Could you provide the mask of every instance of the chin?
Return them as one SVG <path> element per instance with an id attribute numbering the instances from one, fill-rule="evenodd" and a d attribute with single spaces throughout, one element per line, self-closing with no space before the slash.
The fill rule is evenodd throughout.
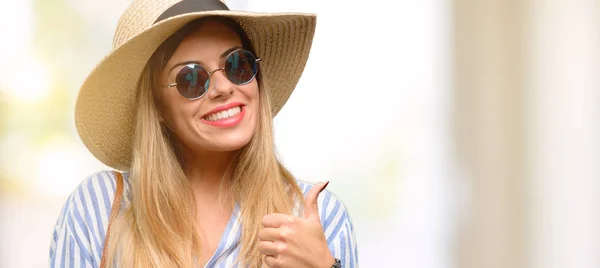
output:
<path id="1" fill-rule="evenodd" d="M 249 135 L 246 137 L 240 137 L 240 136 L 228 138 L 226 137 L 221 137 L 220 139 L 216 140 L 215 140 L 213 144 L 214 148 L 210 148 L 214 151 L 226 152 L 229 151 L 236 151 L 241 149 L 249 143 L 252 137 L 253 136 Z"/>
<path id="2" fill-rule="evenodd" d="M 214 151 L 225 152 L 231 152 L 236 151 L 241 149 L 249 143 L 236 143 L 234 144 L 230 143 L 226 143 L 228 144 L 217 145 L 215 146 Z"/>

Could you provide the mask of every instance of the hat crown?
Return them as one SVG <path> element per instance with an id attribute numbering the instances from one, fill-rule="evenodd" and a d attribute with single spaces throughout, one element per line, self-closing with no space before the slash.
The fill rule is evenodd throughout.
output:
<path id="1" fill-rule="evenodd" d="M 119 47 L 133 37 L 151 27 L 156 19 L 167 9 L 181 0 L 134 0 L 123 13 L 118 22 L 113 41 L 113 50 Z"/>

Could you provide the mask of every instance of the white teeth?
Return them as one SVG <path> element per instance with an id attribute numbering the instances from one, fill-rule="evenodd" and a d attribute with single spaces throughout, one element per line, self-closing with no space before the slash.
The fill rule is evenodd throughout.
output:
<path id="1" fill-rule="evenodd" d="M 215 121 L 226 119 L 237 115 L 241 112 L 241 108 L 242 107 L 239 106 L 228 109 L 228 110 L 215 113 L 208 115 L 204 117 L 205 120 L 214 122 Z"/>

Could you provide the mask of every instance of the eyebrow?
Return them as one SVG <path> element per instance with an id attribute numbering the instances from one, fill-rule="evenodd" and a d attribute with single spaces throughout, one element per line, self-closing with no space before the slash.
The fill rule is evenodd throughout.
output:
<path id="1" fill-rule="evenodd" d="M 176 67 L 185 65 L 190 64 L 197 64 L 201 65 L 201 62 L 199 61 L 183 61 L 185 62 L 180 62 L 174 65 L 169 69 L 168 74 L 170 74 Z M 233 47 L 232 47 L 223 52 L 220 56 L 221 59 L 227 56 L 232 52 L 238 49 L 240 49 L 243 47 L 239 46 L 235 46 Z"/>

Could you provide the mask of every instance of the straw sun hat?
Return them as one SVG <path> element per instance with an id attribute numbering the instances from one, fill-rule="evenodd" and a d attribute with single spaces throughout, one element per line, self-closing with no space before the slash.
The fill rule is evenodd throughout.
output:
<path id="1" fill-rule="evenodd" d="M 310 51 L 316 23 L 315 14 L 289 13 L 261 13 L 237 11 L 230 11 L 226 5 L 218 0 L 134 0 L 120 18 L 114 38 L 112 51 L 96 66 L 83 83 L 76 102 L 75 115 L 76 128 L 81 139 L 91 153 L 104 164 L 119 170 L 128 170 L 131 161 L 133 133 L 135 120 L 136 106 L 135 93 L 138 81 L 148 60 L 161 43 L 183 26 L 196 19 L 209 16 L 223 16 L 237 21 L 248 36 L 257 57 L 262 58 L 260 69 L 262 82 L 271 100 L 274 115 L 281 109 L 293 91 L 303 71 Z"/>

